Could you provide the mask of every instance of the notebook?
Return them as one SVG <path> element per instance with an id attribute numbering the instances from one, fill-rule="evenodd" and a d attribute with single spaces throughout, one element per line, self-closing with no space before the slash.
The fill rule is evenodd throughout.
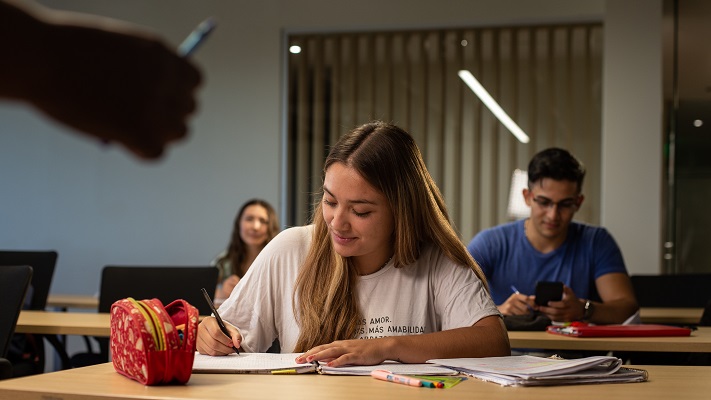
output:
<path id="1" fill-rule="evenodd" d="M 648 373 L 644 370 L 622 367 L 622 360 L 616 357 L 604 356 L 595 356 L 566 360 L 555 357 L 545 358 L 524 355 L 501 357 L 446 359 L 436 359 L 427 361 L 433 363 L 451 368 L 478 379 L 499 384 L 503 386 L 539 386 L 608 383 L 619 383 L 642 382 L 648 380 Z"/>
<path id="2" fill-rule="evenodd" d="M 653 324 L 632 324 L 628 325 L 612 325 L 552 326 L 547 326 L 547 332 L 550 333 L 576 337 L 640 337 L 663 336 L 690 336 L 691 330 L 692 329 L 665 325 Z"/>
<path id="3" fill-rule="evenodd" d="M 244 374 L 288 374 L 315 373 L 330 375 L 357 375 L 370 376 L 370 372 L 376 369 L 385 369 L 397 374 L 418 375 L 456 375 L 457 371 L 441 366 L 429 364 L 405 364 L 392 361 L 386 361 L 378 365 L 368 366 L 357 366 L 329 367 L 324 364 L 297 364 L 295 358 L 302 353 L 275 354 L 271 353 L 242 353 L 238 355 L 234 353 L 229 355 L 216 357 L 195 353 L 192 373 L 221 373 Z"/>
<path id="4" fill-rule="evenodd" d="M 224 356 L 212 356 L 200 354 L 196 352 L 194 358 L 192 373 L 229 373 L 252 374 L 284 374 L 307 373 L 317 372 L 314 364 L 300 364 L 296 363 L 295 359 L 299 354 L 248 353 L 232 354 Z"/>

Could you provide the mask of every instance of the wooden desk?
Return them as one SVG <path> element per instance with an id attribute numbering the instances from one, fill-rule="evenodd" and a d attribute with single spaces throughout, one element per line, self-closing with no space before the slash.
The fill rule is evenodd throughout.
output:
<path id="1" fill-rule="evenodd" d="M 700 327 L 688 337 L 646 337 L 610 338 L 574 338 L 551 334 L 544 332 L 530 332 L 517 331 L 508 332 L 512 348 L 536 348 L 556 350 L 583 350 L 628 351 L 678 352 L 711 352 L 711 327 Z M 110 321 L 108 313 L 51 312 L 23 310 L 20 314 L 16 329 L 17 333 L 27 333 L 63 335 L 110 336 Z"/>
<path id="2" fill-rule="evenodd" d="M 530 348 L 556 350 L 591 350 L 614 351 L 638 351 L 661 352 L 711 352 L 711 327 L 700 327 L 692 332 L 690 337 L 618 337 L 596 338 L 582 338 L 570 337 L 542 332 L 536 332 L 512 331 L 508 333 L 512 348 Z"/>
<path id="3" fill-rule="evenodd" d="M 24 310 L 20 312 L 16 328 L 16 333 L 29 333 L 51 335 L 66 335 L 99 336 L 106 337 L 110 336 L 110 318 L 109 313 L 94 313 L 64 312 Z M 201 320 L 206 316 L 200 316 Z"/>
<path id="4" fill-rule="evenodd" d="M 110 319 L 108 313 L 93 313 L 61 312 L 22 310 L 19 316 L 16 328 L 16 333 L 28 333 L 52 335 L 65 335 L 110 336 Z"/>
<path id="5" fill-rule="evenodd" d="M 703 308 L 662 308 L 642 307 L 640 310 L 640 318 L 643 323 L 669 324 L 676 325 L 697 325 L 699 322 L 703 313 Z"/>
<path id="6" fill-rule="evenodd" d="M 543 400 L 558 399 L 595 400 L 603 398 L 607 400 L 642 400 L 680 398 L 686 400 L 708 399 L 711 388 L 711 367 L 673 366 L 643 366 L 650 374 L 649 382 L 640 383 L 559 386 L 555 387 L 503 387 L 471 378 L 450 389 L 436 389 L 418 388 L 376 380 L 369 377 L 306 375 L 279 375 L 193 374 L 187 385 L 146 387 L 122 376 L 115 372 L 112 365 L 107 363 L 88 367 L 0 381 L 0 398 L 22 400 L 45 399 L 164 399 L 281 399 L 330 400 L 334 398 L 360 400 L 401 399 L 454 399 Z"/>
<path id="7" fill-rule="evenodd" d="M 89 295 L 63 294 L 49 294 L 47 301 L 47 308 L 59 308 L 65 310 L 71 308 L 97 310 L 99 301 L 97 297 Z"/>

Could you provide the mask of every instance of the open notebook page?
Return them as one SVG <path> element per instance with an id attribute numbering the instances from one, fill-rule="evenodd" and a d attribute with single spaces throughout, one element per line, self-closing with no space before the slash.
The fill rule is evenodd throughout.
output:
<path id="1" fill-rule="evenodd" d="M 294 361 L 300 353 L 275 354 L 271 353 L 243 353 L 239 355 L 233 353 L 226 356 L 209 356 L 196 353 L 194 358 L 193 373 L 300 373 L 316 372 L 316 368 L 310 364 L 299 364 Z M 370 375 L 371 370 L 384 369 L 397 374 L 416 375 L 454 375 L 458 372 L 442 366 L 430 364 L 404 364 L 391 361 L 387 361 L 381 364 L 372 366 L 357 366 L 329 367 L 322 363 L 318 368 L 318 372 L 327 375 Z"/>
<path id="2" fill-rule="evenodd" d="M 264 353 L 247 353 L 243 352 L 239 355 L 234 353 L 226 356 L 212 356 L 196 353 L 194 358 L 193 369 L 193 373 L 261 373 L 265 374 L 274 373 L 300 373 L 315 372 L 315 367 L 311 364 L 300 364 L 296 363 L 295 358 L 302 353 L 288 353 L 284 354 Z"/>

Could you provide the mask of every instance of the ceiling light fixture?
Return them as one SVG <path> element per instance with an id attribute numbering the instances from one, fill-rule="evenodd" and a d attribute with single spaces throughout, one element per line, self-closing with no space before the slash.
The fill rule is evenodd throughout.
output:
<path id="1" fill-rule="evenodd" d="M 458 70 L 458 75 L 477 96 L 491 111 L 508 130 L 522 143 L 528 143 L 530 140 L 528 136 L 507 114 L 491 96 L 486 90 L 468 70 Z"/>

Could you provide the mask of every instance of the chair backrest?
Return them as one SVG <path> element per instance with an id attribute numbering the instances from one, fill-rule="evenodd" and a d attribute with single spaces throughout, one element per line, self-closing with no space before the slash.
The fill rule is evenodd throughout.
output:
<path id="1" fill-rule="evenodd" d="M 638 302 L 641 307 L 684 307 L 703 308 L 711 298 L 711 274 L 678 274 L 676 275 L 633 275 L 630 277 Z"/>
<path id="2" fill-rule="evenodd" d="M 13 375 L 13 370 L 12 365 L 8 360 L 4 358 L 0 358 L 0 380 L 8 379 L 12 377 Z"/>
<path id="3" fill-rule="evenodd" d="M 210 315 L 211 311 L 202 294 L 201 288 L 206 288 L 209 293 L 213 293 L 217 283 L 218 275 L 218 269 L 214 266 L 105 266 L 102 271 L 101 286 L 99 294 L 99 312 L 109 312 L 113 302 L 128 297 L 132 297 L 138 300 L 149 298 L 158 298 L 166 305 L 170 302 L 177 299 L 184 299 L 197 308 L 201 315 Z"/>
<path id="4" fill-rule="evenodd" d="M 26 292 L 32 278 L 32 267 L 28 266 L 4 266 L 0 268 L 0 357 L 3 358 L 7 356 L 7 352 L 10 341 L 15 329 L 18 317 L 24 301 Z"/>
<path id="5" fill-rule="evenodd" d="M 33 271 L 31 284 L 32 295 L 28 309 L 37 310 L 45 310 L 47 299 L 52 281 L 58 255 L 56 251 L 0 251 L 0 252 L 0 266 L 23 265 L 28 265 L 32 267 Z"/>
<path id="6" fill-rule="evenodd" d="M 129 297 L 139 300 L 151 298 L 158 298 L 165 305 L 177 299 L 185 300 L 197 308 L 201 315 L 209 315 L 211 311 L 201 292 L 201 288 L 206 288 L 212 293 L 217 285 L 218 269 L 214 266 L 105 266 L 102 271 L 99 295 L 98 312 L 110 312 L 110 307 L 115 301 Z M 84 366 L 109 361 L 109 342 L 108 338 L 101 337 L 96 339 L 99 345 L 99 354 L 80 353 L 72 356 L 72 363 L 77 366 Z"/>

